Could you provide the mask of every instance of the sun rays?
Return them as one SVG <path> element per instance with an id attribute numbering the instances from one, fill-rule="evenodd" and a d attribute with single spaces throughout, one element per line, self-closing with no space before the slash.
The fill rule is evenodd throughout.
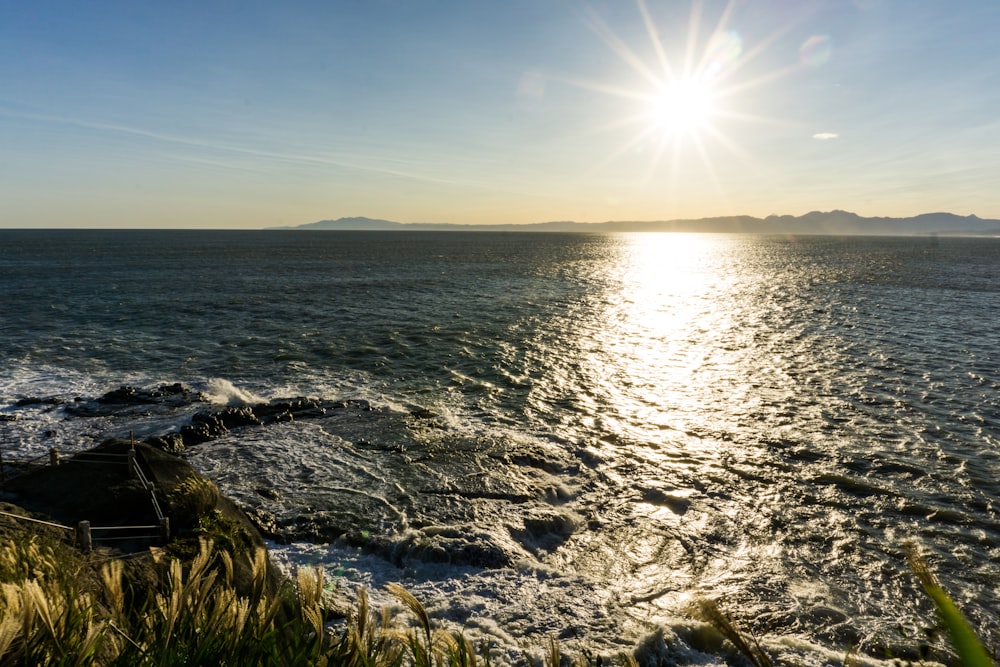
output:
<path id="1" fill-rule="evenodd" d="M 587 22 L 614 54 L 635 74 L 638 84 L 626 87 L 599 83 L 580 84 L 589 89 L 626 100 L 629 108 L 624 116 L 607 125 L 607 129 L 627 129 L 625 142 L 606 160 L 614 161 L 627 156 L 640 155 L 646 161 L 641 182 L 661 184 L 664 171 L 669 189 L 676 187 L 679 174 L 688 167 L 700 165 L 719 192 L 723 191 L 718 174 L 720 154 L 744 163 L 753 162 L 734 137 L 731 127 L 735 121 L 764 121 L 740 108 L 741 95 L 785 72 L 768 72 L 764 77 L 749 75 L 743 70 L 745 65 L 764 50 L 768 44 L 760 44 L 748 51 L 740 34 L 730 27 L 733 3 L 729 3 L 712 25 L 704 18 L 701 1 L 693 0 L 685 26 L 654 17 L 645 0 L 636 0 L 647 42 L 633 38 L 630 43 L 593 12 L 586 16 Z"/>

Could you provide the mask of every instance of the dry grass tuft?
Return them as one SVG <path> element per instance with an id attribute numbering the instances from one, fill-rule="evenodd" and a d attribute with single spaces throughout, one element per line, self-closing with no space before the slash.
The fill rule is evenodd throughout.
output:
<path id="1" fill-rule="evenodd" d="M 755 667 L 773 667 L 773 663 L 761 647 L 756 637 L 739 629 L 732 620 L 718 605 L 714 600 L 702 599 L 697 602 L 694 608 L 694 615 L 700 619 L 710 624 L 726 639 Z"/>

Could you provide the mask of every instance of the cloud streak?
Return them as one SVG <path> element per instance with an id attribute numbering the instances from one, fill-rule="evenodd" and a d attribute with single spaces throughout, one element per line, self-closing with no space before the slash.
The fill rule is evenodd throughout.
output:
<path id="1" fill-rule="evenodd" d="M 26 113 L 0 107 L 0 116 L 120 134 L 182 147 L 284 163 L 293 163 L 309 166 L 324 166 L 383 175 L 423 182 L 450 185 L 463 185 L 459 181 L 445 177 L 438 177 L 407 167 L 407 161 L 389 158 L 381 161 L 369 154 L 357 156 L 346 154 L 347 159 L 339 159 L 330 155 L 274 151 L 202 140 L 197 138 L 157 132 L 133 126 L 87 120 L 45 113 Z M 216 160 L 215 165 L 233 167 L 232 163 Z M 235 166 L 241 170 L 247 170 L 246 166 Z"/>
<path id="2" fill-rule="evenodd" d="M 833 140 L 839 138 L 839 136 L 837 133 L 827 132 L 821 132 L 812 135 L 812 138 L 823 141 Z"/>

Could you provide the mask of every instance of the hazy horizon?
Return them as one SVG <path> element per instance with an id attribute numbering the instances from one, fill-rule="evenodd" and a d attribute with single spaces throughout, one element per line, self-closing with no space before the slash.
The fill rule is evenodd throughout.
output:
<path id="1" fill-rule="evenodd" d="M 908 217 L 867 217 L 845 210 L 827 211 L 811 211 L 802 215 L 774 214 L 763 217 L 741 215 L 665 220 L 616 220 L 594 221 L 555 220 L 518 223 L 488 223 L 474 224 L 389 220 L 364 216 L 341 216 L 298 224 L 260 227 L 126 227 L 83 227 L 75 226 L 15 227 L 0 228 L 12 231 L 31 230 L 104 231 L 108 230 L 279 231 L 492 231 L 632 233 L 721 233 L 868 236 L 950 235 L 957 236 L 1000 236 L 1000 219 L 983 218 L 975 215 L 961 216 L 947 212 L 930 212 Z"/>
<path id="2" fill-rule="evenodd" d="M 80 5 L 59 0 L 42 5 L 12 3 L 0 8 L 0 54 L 9 65 L 0 76 L 0 142 L 3 146 L 0 228 L 44 227 L 133 228 L 267 228 L 360 214 L 379 219 L 457 224 L 530 224 L 548 221 L 673 220 L 742 215 L 760 217 L 842 209 L 864 216 L 906 217 L 938 211 L 1000 219 L 1000 192 L 993 186 L 1000 171 L 1000 122 L 992 112 L 1000 100 L 1000 51 L 988 48 L 1000 19 L 1000 5 L 980 2 L 955 8 L 931 0 L 808 1 L 790 5 L 754 6 L 722 1 L 593 3 L 573 0 L 492 4 L 379 2 L 346 5 L 293 2 L 280 5 L 168 4 L 139 5 L 113 0 Z"/>

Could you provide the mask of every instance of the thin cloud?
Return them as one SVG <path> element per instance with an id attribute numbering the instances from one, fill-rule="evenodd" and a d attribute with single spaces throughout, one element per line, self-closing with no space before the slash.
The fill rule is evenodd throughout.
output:
<path id="1" fill-rule="evenodd" d="M 258 149 L 251 147 L 207 141 L 196 138 L 150 131 L 139 127 L 81 119 L 45 113 L 24 113 L 0 106 L 0 117 L 16 118 L 121 134 L 200 150 L 241 156 L 277 162 L 327 166 L 372 173 L 437 184 L 454 185 L 464 185 L 459 180 L 425 174 L 422 170 L 427 166 L 415 162 L 398 159 L 373 157 L 369 155 L 342 154 L 344 159 L 327 154 L 282 152 Z M 234 166 L 231 162 L 217 161 L 216 166 Z M 246 167 L 236 165 L 235 168 L 246 171 Z"/>
<path id="2" fill-rule="evenodd" d="M 831 140 L 839 138 L 839 136 L 837 133 L 827 132 L 820 132 L 822 133 L 817 133 L 811 136 L 815 139 L 823 141 Z"/>

